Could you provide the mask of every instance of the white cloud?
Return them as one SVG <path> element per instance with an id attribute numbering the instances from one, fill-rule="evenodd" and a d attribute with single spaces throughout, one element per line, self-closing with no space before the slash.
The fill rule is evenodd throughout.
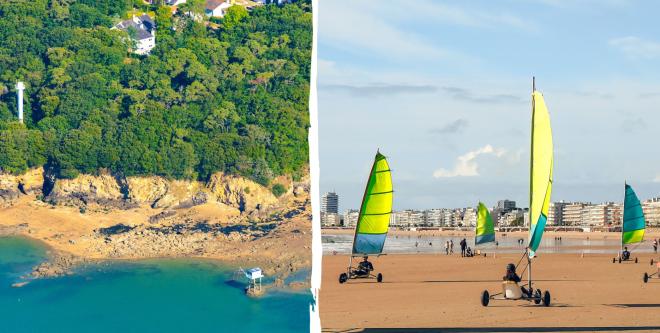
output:
<path id="1" fill-rule="evenodd" d="M 618 49 L 631 59 L 651 59 L 660 58 L 660 43 L 653 41 L 645 40 L 641 38 L 633 36 L 628 36 L 626 37 L 614 38 L 609 40 L 610 45 Z"/>
<path id="2" fill-rule="evenodd" d="M 413 58 L 417 59 L 424 58 L 431 59 L 447 55 L 446 51 L 430 42 L 422 35 L 416 34 L 402 29 L 378 15 L 377 7 L 393 7 L 398 11 L 401 6 L 383 6 L 379 3 L 359 2 L 346 3 L 338 1 L 324 1 L 320 6 L 319 39 L 324 43 L 330 43 L 335 47 L 350 51 L 369 52 L 375 57 Z"/>
<path id="3" fill-rule="evenodd" d="M 413 17 L 417 20 L 427 17 L 436 21 L 462 26 L 483 28 L 486 27 L 497 27 L 506 26 L 526 30 L 535 29 L 535 24 L 511 13 L 476 10 L 473 8 L 466 8 L 433 1 L 418 0 L 407 5 L 407 10 L 412 14 L 407 17 Z"/>
<path id="4" fill-rule="evenodd" d="M 479 176 L 479 166 L 476 159 L 481 155 L 493 155 L 498 158 L 502 157 L 506 154 L 506 150 L 499 148 L 493 148 L 490 144 L 489 144 L 476 150 L 468 152 L 458 157 L 453 170 L 448 170 L 443 168 L 435 170 L 432 177 L 439 178 L 464 177 Z"/>

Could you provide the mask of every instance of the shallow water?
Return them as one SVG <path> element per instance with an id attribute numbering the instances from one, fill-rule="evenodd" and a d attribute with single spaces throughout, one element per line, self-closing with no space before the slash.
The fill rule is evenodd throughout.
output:
<path id="1" fill-rule="evenodd" d="M 112 262 L 80 268 L 73 276 L 36 280 L 20 288 L 12 288 L 10 284 L 21 281 L 20 276 L 29 272 L 32 267 L 46 258 L 46 250 L 40 245 L 22 238 L 0 238 L 0 312 L 3 318 L 0 324 L 0 332 L 240 332 L 305 332 L 309 330 L 309 307 L 311 296 L 307 291 L 296 292 L 284 290 L 269 291 L 266 296 L 259 298 L 249 298 L 244 295 L 241 283 L 230 282 L 234 270 L 212 261 L 194 260 L 153 260 L 133 262 Z M 302 273 L 298 278 L 307 278 Z"/>
<path id="2" fill-rule="evenodd" d="M 383 253 L 445 253 L 444 245 L 446 241 L 453 240 L 454 244 L 454 252 L 460 252 L 460 242 L 463 237 L 455 236 L 441 236 L 425 235 L 420 237 L 413 235 L 393 235 L 389 234 L 386 240 Z M 555 240 L 553 236 L 546 237 L 542 241 L 539 251 L 543 253 L 609 253 L 616 254 L 620 244 L 620 239 L 612 237 L 612 239 L 595 239 L 591 240 L 563 237 L 561 241 Z M 323 251 L 327 254 L 335 253 L 344 254 L 350 253 L 353 235 L 345 234 L 338 235 L 322 235 Z M 523 245 L 518 244 L 519 237 L 502 237 L 497 235 L 497 246 L 492 243 L 479 246 L 482 251 L 501 253 L 517 253 L 524 250 L 527 239 L 523 239 Z M 628 247 L 632 252 L 651 253 L 653 249 L 650 242 L 632 245 Z M 468 246 L 474 249 L 474 238 L 466 238 Z"/>

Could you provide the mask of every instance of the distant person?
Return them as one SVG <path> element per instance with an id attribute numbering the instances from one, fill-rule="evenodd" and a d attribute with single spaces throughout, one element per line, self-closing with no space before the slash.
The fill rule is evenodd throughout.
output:
<path id="1" fill-rule="evenodd" d="M 445 246 L 446 255 L 449 255 L 449 241 L 446 241 Z"/>
<path id="2" fill-rule="evenodd" d="M 656 239 L 654 239 L 653 243 L 654 253 L 657 253 L 658 245 L 658 240 Z"/>
<path id="3" fill-rule="evenodd" d="M 453 254 L 453 251 L 454 243 L 452 238 L 450 241 L 450 254 Z"/>
<path id="4" fill-rule="evenodd" d="M 628 260 L 630 257 L 630 252 L 629 252 L 627 247 L 624 247 L 624 250 L 622 252 L 622 259 L 624 260 Z"/>
<path id="5" fill-rule="evenodd" d="M 473 257 L 474 255 L 470 247 L 467 247 L 465 256 L 468 257 Z"/>
<path id="6" fill-rule="evenodd" d="M 467 243 L 465 238 L 463 239 L 462 239 L 460 243 L 461 251 L 461 256 L 464 257 L 466 256 Z"/>

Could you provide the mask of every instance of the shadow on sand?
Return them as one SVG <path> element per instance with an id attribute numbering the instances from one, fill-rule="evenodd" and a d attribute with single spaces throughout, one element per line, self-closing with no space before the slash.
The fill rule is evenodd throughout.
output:
<path id="1" fill-rule="evenodd" d="M 520 332 L 591 332 L 595 331 L 608 332 L 618 332 L 655 331 L 660 330 L 660 326 L 619 326 L 617 327 L 474 327 L 440 328 L 377 328 L 355 329 L 340 329 L 336 330 L 328 329 L 324 329 L 323 332 L 344 333 L 374 333 L 378 332 L 389 333 L 454 333 L 464 332 L 468 333 L 507 332 L 515 333 Z"/>
<path id="2" fill-rule="evenodd" d="M 502 282 L 502 280 L 429 280 L 421 282 L 428 283 L 487 283 L 495 283 Z M 580 282 L 593 281 L 591 280 L 579 280 L 559 279 L 535 279 L 534 282 Z"/>
<path id="3" fill-rule="evenodd" d="M 625 308 L 660 308 L 660 304 L 608 304 L 608 306 L 618 307 Z"/>

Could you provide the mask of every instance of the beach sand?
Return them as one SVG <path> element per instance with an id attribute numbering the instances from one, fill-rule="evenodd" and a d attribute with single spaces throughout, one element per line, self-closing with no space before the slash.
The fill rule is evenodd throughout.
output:
<path id="1" fill-rule="evenodd" d="M 551 291 L 552 303 L 548 308 L 523 301 L 492 301 L 487 308 L 480 304 L 480 293 L 487 288 L 492 294 L 501 291 L 501 281 L 507 263 L 517 263 L 521 255 L 500 255 L 484 257 L 462 258 L 458 255 L 385 255 L 371 260 L 375 267 L 384 277 L 383 283 L 365 279 L 351 280 L 342 286 L 338 282 L 339 273 L 345 272 L 350 257 L 343 255 L 328 255 L 323 257 L 323 273 L 320 297 L 320 310 L 322 325 L 327 332 L 369 332 L 382 330 L 356 328 L 407 328 L 386 332 L 415 332 L 409 328 L 449 328 L 451 332 L 559 331 L 563 332 L 596 330 L 605 327 L 609 330 L 660 332 L 660 279 L 651 280 L 645 285 L 642 280 L 643 273 L 657 271 L 649 264 L 652 257 L 657 261 L 658 256 L 649 254 L 639 255 L 639 264 L 628 262 L 612 264 L 612 255 L 545 254 L 541 253 L 533 262 L 533 272 L 537 288 Z"/>
<path id="2" fill-rule="evenodd" d="M 217 203 L 208 203 L 192 207 L 172 210 L 172 215 L 156 222 L 150 222 L 150 218 L 161 212 L 146 205 L 127 210 L 99 208 L 89 209 L 83 214 L 78 207 L 50 205 L 35 199 L 34 195 L 26 195 L 11 206 L 0 209 L 0 236 L 24 236 L 42 242 L 49 247 L 52 259 L 41 269 L 35 267 L 34 277 L 62 275 L 81 262 L 111 259 L 116 260 L 136 260 L 150 258 L 192 257 L 214 259 L 238 266 L 260 266 L 268 275 L 283 278 L 292 272 L 311 267 L 311 235 L 310 210 L 305 197 L 292 202 L 282 212 L 290 212 L 291 218 L 275 219 L 276 227 L 262 236 L 255 236 L 247 232 L 233 232 L 227 233 L 186 231 L 167 233 L 150 229 L 166 230 L 177 225 L 184 225 L 191 228 L 198 223 L 231 227 L 250 224 L 247 216 L 242 216 L 237 209 Z M 129 232 L 111 236 L 105 236 L 98 233 L 97 229 L 110 227 L 121 223 L 135 228 Z"/>

